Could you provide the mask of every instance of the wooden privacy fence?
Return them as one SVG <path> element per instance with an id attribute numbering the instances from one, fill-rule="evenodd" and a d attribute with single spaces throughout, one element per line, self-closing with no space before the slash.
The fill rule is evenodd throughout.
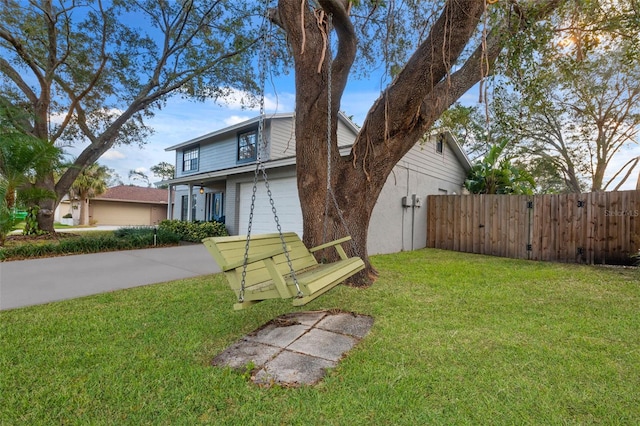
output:
<path id="1" fill-rule="evenodd" d="M 522 195 L 432 195 L 427 198 L 427 247 L 514 258 L 563 262 L 625 264 L 631 261 L 630 256 L 637 254 L 640 247 L 640 191 L 628 191 L 526 196 Z"/>

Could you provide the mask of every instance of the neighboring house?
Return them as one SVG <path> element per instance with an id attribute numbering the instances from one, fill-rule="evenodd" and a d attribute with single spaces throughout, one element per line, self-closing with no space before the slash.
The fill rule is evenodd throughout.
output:
<path id="1" fill-rule="evenodd" d="M 102 225 L 131 226 L 145 226 L 154 225 L 167 218 L 168 193 L 166 189 L 151 188 L 126 185 L 122 185 L 109 188 L 103 195 L 89 199 L 89 219 L 91 224 Z M 67 199 L 63 199 L 60 204 L 59 213 L 60 217 L 65 214 L 71 212 L 74 220 L 74 224 L 78 224 L 79 216 L 78 199 L 71 202 Z"/>
<path id="2" fill-rule="evenodd" d="M 246 234 L 249 219 L 255 166 L 258 150 L 265 167 L 279 220 L 283 230 L 302 233 L 302 217 L 296 182 L 294 113 L 267 115 L 264 121 L 264 138 L 267 146 L 260 146 L 258 139 L 259 117 L 168 147 L 165 151 L 176 151 L 176 177 L 166 182 L 170 192 L 175 191 L 174 206 L 169 212 L 169 218 L 191 221 L 223 221 L 232 235 Z M 426 142 L 416 144 L 395 167 L 380 195 L 370 222 L 368 241 L 369 254 L 389 253 L 426 247 L 426 196 L 432 194 L 461 193 L 470 164 L 466 156 L 449 133 L 429 137 Z M 260 174 L 257 190 L 251 233 L 276 232 L 273 215 L 263 180 Z M 338 139 L 342 154 L 346 156 L 359 131 L 358 127 L 341 112 L 338 122 Z"/>

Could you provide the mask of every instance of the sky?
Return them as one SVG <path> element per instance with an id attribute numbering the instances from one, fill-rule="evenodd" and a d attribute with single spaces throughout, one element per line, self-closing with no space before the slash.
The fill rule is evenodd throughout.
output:
<path id="1" fill-rule="evenodd" d="M 227 99 L 222 103 L 217 104 L 210 100 L 203 102 L 196 102 L 176 97 L 170 99 L 166 106 L 146 123 L 155 130 L 141 149 L 138 145 L 124 146 L 116 146 L 106 152 L 97 162 L 115 170 L 124 184 L 145 185 L 139 180 L 129 179 L 129 171 L 133 170 L 147 174 L 151 183 L 162 180 L 149 171 L 151 167 L 161 162 L 167 162 L 175 165 L 175 151 L 166 152 L 165 148 L 255 117 L 259 114 L 259 108 L 243 109 L 238 95 Z M 352 116 L 355 123 L 361 126 L 368 111 L 380 94 L 382 89 L 379 77 L 368 80 L 353 80 L 347 85 L 340 109 L 348 116 Z M 294 111 L 295 97 L 294 93 L 293 76 L 289 75 L 272 80 L 269 87 L 265 90 L 265 112 L 289 113 Z M 629 159 L 640 155 L 640 145 L 628 145 L 614 159 L 609 170 L 616 170 Z M 478 88 L 473 88 L 459 100 L 464 105 L 478 105 Z M 621 189 L 631 190 L 635 188 L 638 170 L 634 174 Z"/>
<path id="2" fill-rule="evenodd" d="M 217 104 L 213 101 L 197 102 L 177 97 L 171 98 L 163 109 L 157 112 L 153 118 L 147 120 L 147 125 L 154 129 L 154 133 L 147 139 L 147 143 L 141 149 L 138 145 L 127 146 L 123 145 L 112 147 L 97 162 L 116 171 L 124 183 L 141 184 L 135 181 L 129 182 L 129 170 L 135 170 L 147 174 L 152 182 L 160 180 L 149 171 L 150 167 L 162 162 L 175 163 L 175 151 L 166 152 L 165 148 L 255 117 L 259 114 L 259 107 L 251 109 L 242 108 L 238 95 Z M 366 81 L 350 82 L 343 97 L 341 109 L 358 124 L 362 124 L 368 110 L 379 96 L 381 91 L 379 84 Z M 293 76 L 289 75 L 273 81 L 273 86 L 265 90 L 265 113 L 275 112 L 282 113 L 293 112 L 295 103 Z"/>
<path id="3" fill-rule="evenodd" d="M 238 96 L 229 98 L 217 104 L 210 100 L 203 102 L 195 102 L 176 96 L 169 99 L 165 107 L 155 113 L 154 118 L 146 119 L 146 123 L 154 132 L 143 147 L 122 145 L 113 147 L 100 157 L 98 163 L 114 170 L 124 184 L 133 184 L 144 185 L 142 181 L 129 179 L 129 171 L 137 171 L 147 175 L 151 183 L 158 182 L 161 178 L 152 174 L 149 169 L 163 161 L 175 165 L 175 151 L 166 152 L 166 148 L 255 117 L 259 114 L 259 108 L 243 109 Z M 381 70 L 373 70 L 368 80 L 350 79 L 343 95 L 340 109 L 358 125 L 362 124 L 368 111 L 388 83 L 389 78 L 384 78 Z M 287 113 L 295 111 L 293 75 L 283 75 L 276 77 L 268 76 L 265 94 L 265 113 Z M 613 161 L 609 169 L 612 173 L 629 159 L 640 155 L 640 145 L 634 145 L 623 150 Z M 477 85 L 459 100 L 463 105 L 485 107 L 478 103 L 480 90 Z M 124 15 L 121 19 L 132 19 L 131 25 L 147 25 L 135 13 L 128 18 Z M 68 150 L 71 155 L 78 155 L 85 146 L 79 145 Z M 622 189 L 635 189 L 636 179 L 634 176 Z"/>

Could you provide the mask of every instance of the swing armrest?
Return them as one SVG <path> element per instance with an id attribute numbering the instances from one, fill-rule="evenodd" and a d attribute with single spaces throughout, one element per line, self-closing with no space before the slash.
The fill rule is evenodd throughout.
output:
<path id="1" fill-rule="evenodd" d="M 344 251 L 344 249 L 339 245 L 342 243 L 351 240 L 351 236 L 347 236 L 337 240 L 317 246 L 308 250 L 312 253 L 334 246 L 336 249 L 341 259 L 344 260 L 348 259 L 348 257 Z"/>
<path id="2" fill-rule="evenodd" d="M 246 261 L 247 265 L 261 261 L 284 253 L 286 248 L 280 247 L 280 248 L 257 254 L 249 256 Z M 244 259 L 240 259 L 239 261 L 233 262 L 228 264 L 221 268 L 223 272 L 231 270 L 242 267 L 244 264 Z M 288 251 L 290 250 L 287 245 L 286 250 Z"/>

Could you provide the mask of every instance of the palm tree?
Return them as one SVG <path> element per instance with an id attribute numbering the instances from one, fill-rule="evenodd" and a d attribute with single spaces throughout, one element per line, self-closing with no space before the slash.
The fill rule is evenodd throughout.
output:
<path id="1" fill-rule="evenodd" d="M 466 189 L 473 194 L 532 194 L 535 187 L 535 182 L 529 173 L 522 168 L 516 166 L 511 163 L 511 158 L 502 156 L 508 143 L 507 138 L 501 142 L 492 146 L 486 156 L 472 167 L 465 182 Z"/>
<path id="2" fill-rule="evenodd" d="M 108 167 L 95 163 L 81 171 L 70 189 L 70 200 L 76 198 L 80 200 L 80 225 L 85 225 L 89 224 L 89 199 L 93 198 L 102 194 L 107 191 L 107 182 L 110 176 Z"/>
<path id="3" fill-rule="evenodd" d="M 0 244 L 2 244 L 7 233 L 12 230 L 15 224 L 14 213 L 18 204 L 29 209 L 35 208 L 39 200 L 46 198 L 55 198 L 55 194 L 35 185 L 36 176 L 40 174 L 51 170 L 60 164 L 62 154 L 61 150 L 44 141 L 17 131 L 6 123 L 5 120 L 0 120 L 0 226 Z"/>

